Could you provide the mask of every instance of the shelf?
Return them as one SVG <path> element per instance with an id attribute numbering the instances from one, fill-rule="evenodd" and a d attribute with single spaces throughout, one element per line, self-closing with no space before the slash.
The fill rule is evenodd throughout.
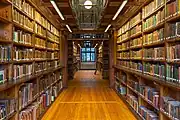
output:
<path id="1" fill-rule="evenodd" d="M 145 74 L 141 73 L 143 72 L 138 72 L 123 66 L 113 66 L 117 69 L 119 69 L 129 73 L 135 74 L 142 77 L 142 78 L 146 78 L 145 79 L 153 81 L 165 86 L 171 87 L 179 91 L 180 91 L 180 85 L 173 83 L 172 83 L 165 81 L 165 79 L 160 78 Z"/>
<path id="2" fill-rule="evenodd" d="M 167 39 L 165 40 L 169 43 L 178 42 L 180 42 L 180 37 L 176 36 L 178 37 Z"/>
<path id="3" fill-rule="evenodd" d="M 180 20 L 180 14 L 178 14 L 176 15 L 171 17 L 167 17 L 166 20 L 167 22 L 171 22 L 178 21 L 179 18 Z"/>
<path id="4" fill-rule="evenodd" d="M 50 61 L 59 60 L 59 58 L 56 58 L 52 59 L 48 58 L 47 61 Z"/>
<path id="5" fill-rule="evenodd" d="M 46 36 L 41 35 L 37 33 L 35 33 L 35 36 L 43 39 L 46 39 Z"/>
<path id="6" fill-rule="evenodd" d="M 175 64 L 180 65 L 180 61 L 170 61 L 166 60 L 168 64 Z"/>
<path id="7" fill-rule="evenodd" d="M 126 99 L 115 90 L 114 89 L 115 92 L 126 105 L 130 111 L 134 114 L 137 119 L 138 120 L 146 120 L 135 110 L 134 109 L 134 108 L 128 103 Z"/>
<path id="8" fill-rule="evenodd" d="M 6 19 L 0 16 L 0 22 L 2 22 L 8 24 L 12 23 L 11 20 Z"/>
<path id="9" fill-rule="evenodd" d="M 118 43 L 119 44 L 126 42 L 130 40 L 130 37 L 127 38 L 123 40 Z"/>
<path id="10" fill-rule="evenodd" d="M 41 50 L 46 51 L 47 49 L 48 48 L 40 47 L 35 46 L 36 51 L 37 50 Z"/>
<path id="11" fill-rule="evenodd" d="M 47 40 L 54 43 L 59 44 L 59 42 L 55 41 L 50 38 L 47 37 Z"/>
<path id="12" fill-rule="evenodd" d="M 36 20 L 34 20 L 36 23 L 46 30 L 48 29 L 45 27 L 40 23 Z"/>
<path id="13" fill-rule="evenodd" d="M 4 62 L 0 61 L 0 65 L 5 64 L 11 64 L 13 62 L 11 61 L 2 61 Z"/>
<path id="14" fill-rule="evenodd" d="M 61 66 L 60 67 L 54 68 L 47 70 L 41 72 L 41 74 L 37 73 L 39 74 L 32 75 L 28 75 L 21 78 L 15 80 L 11 80 L 5 83 L 0 85 L 0 91 L 3 91 L 8 89 L 16 85 L 20 85 L 19 84 L 27 82 L 32 80 L 33 79 L 34 79 L 40 76 L 48 73 L 53 72 L 64 67 Z"/>
<path id="15" fill-rule="evenodd" d="M 13 45 L 22 47 L 33 48 L 33 45 L 21 43 L 15 42 L 13 42 Z"/>
<path id="16" fill-rule="evenodd" d="M 128 29 L 130 30 L 139 24 L 142 23 L 142 20 L 138 20 L 140 21 L 135 22 L 135 24 Z"/>
<path id="17" fill-rule="evenodd" d="M 120 79 L 116 76 L 114 76 L 117 80 L 118 78 L 118 81 L 126 86 L 128 85 L 124 82 L 124 81 Z"/>
<path id="18" fill-rule="evenodd" d="M 33 31 L 26 28 L 22 25 L 21 25 L 15 21 L 13 20 L 14 21 L 13 24 L 14 26 L 23 30 L 24 31 L 28 32 L 32 34 L 34 34 L 34 32 Z"/>
<path id="19" fill-rule="evenodd" d="M 14 111 L 15 112 L 11 113 L 7 116 L 6 115 L 6 120 L 8 120 L 14 116 L 16 116 L 14 115 L 18 112 Z"/>
<path id="20" fill-rule="evenodd" d="M 31 63 L 35 61 L 33 60 L 20 60 L 18 61 L 14 60 L 13 63 L 16 64 Z"/>
<path id="21" fill-rule="evenodd" d="M 129 60 L 134 61 L 142 61 L 142 59 L 140 58 L 132 58 Z"/>
<path id="22" fill-rule="evenodd" d="M 117 57 L 118 60 L 128 60 L 129 61 L 131 59 L 127 58 L 121 58 Z"/>
<path id="23" fill-rule="evenodd" d="M 45 59 L 36 59 L 33 61 L 38 62 L 45 62 L 47 60 Z"/>
<path id="24" fill-rule="evenodd" d="M 167 61 L 164 59 L 165 60 L 161 59 L 156 59 L 158 60 L 154 59 L 143 59 L 144 62 L 160 62 L 165 63 Z"/>
<path id="25" fill-rule="evenodd" d="M 162 5 L 154 10 L 154 11 L 150 13 L 145 17 L 142 19 L 144 20 L 155 14 L 157 12 L 166 5 L 164 4 Z"/>
<path id="26" fill-rule="evenodd" d="M 165 44 L 165 41 L 160 41 L 153 43 L 144 45 L 142 46 L 146 48 L 153 47 L 161 46 Z"/>
<path id="27" fill-rule="evenodd" d="M 129 48 L 125 49 L 117 50 L 117 52 L 121 52 L 128 51 L 130 49 Z"/>
<path id="28" fill-rule="evenodd" d="M 130 36 L 130 39 L 132 39 L 142 36 L 142 32 L 139 32 Z"/>
<path id="29" fill-rule="evenodd" d="M 165 112 L 162 108 L 160 108 L 160 112 L 164 115 L 171 120 L 179 120 L 176 118 L 177 119 L 170 117 L 170 115 Z"/>
<path id="30" fill-rule="evenodd" d="M 158 29 L 163 27 L 165 24 L 166 23 L 162 22 L 160 23 L 155 26 L 153 26 L 144 30 L 143 29 L 143 33 L 150 33 Z"/>
<path id="31" fill-rule="evenodd" d="M 6 40 L 1 40 L 0 38 L 0 43 L 8 44 L 12 43 L 12 41 Z"/>

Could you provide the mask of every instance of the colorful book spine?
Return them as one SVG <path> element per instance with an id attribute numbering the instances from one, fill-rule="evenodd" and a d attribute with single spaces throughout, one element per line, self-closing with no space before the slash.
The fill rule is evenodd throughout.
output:
<path id="1" fill-rule="evenodd" d="M 142 55 L 142 48 L 141 50 L 135 51 L 130 51 L 130 58 L 133 59 L 141 59 Z"/>
<path id="2" fill-rule="evenodd" d="M 44 28 L 40 25 L 36 23 L 35 22 L 34 30 L 35 28 L 35 33 L 40 35 L 46 37 L 46 32 L 45 28 Z"/>
<path id="3" fill-rule="evenodd" d="M 18 47 L 14 47 L 14 51 L 13 52 L 14 56 L 13 60 L 15 61 L 28 60 L 33 60 L 33 49 L 22 48 Z"/>
<path id="4" fill-rule="evenodd" d="M 137 61 L 139 62 L 135 62 L 131 61 L 130 64 L 130 68 L 136 71 L 137 71 L 141 72 L 143 67 L 141 62 Z"/>
<path id="5" fill-rule="evenodd" d="M 136 38 L 130 41 L 130 48 L 137 47 L 138 46 L 142 46 L 142 40 L 143 42 L 142 37 L 139 38 Z"/>
<path id="6" fill-rule="evenodd" d="M 139 114 L 146 120 L 159 120 L 159 118 L 157 114 L 158 113 L 156 113 L 153 111 L 149 109 L 144 106 L 140 106 L 139 109 Z"/>
<path id="7" fill-rule="evenodd" d="M 44 51 L 35 50 L 34 52 L 35 54 L 35 58 L 33 59 L 38 60 L 45 60 L 46 58 L 46 54 L 44 54 Z"/>
<path id="8" fill-rule="evenodd" d="M 180 67 L 177 65 L 171 65 L 167 64 L 166 69 L 166 80 L 169 82 L 180 84 Z"/>
<path id="9" fill-rule="evenodd" d="M 127 94 L 127 101 L 130 105 L 135 111 L 138 111 L 138 98 L 130 94 Z"/>
<path id="10" fill-rule="evenodd" d="M 165 54 L 164 50 L 165 52 L 164 47 L 157 47 L 159 48 L 154 48 L 144 49 L 143 54 L 143 58 L 146 59 L 160 60 L 164 60 L 165 58 Z"/>

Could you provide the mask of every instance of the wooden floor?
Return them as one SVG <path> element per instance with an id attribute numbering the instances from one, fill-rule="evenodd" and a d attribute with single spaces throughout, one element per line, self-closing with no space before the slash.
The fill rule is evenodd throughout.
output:
<path id="1" fill-rule="evenodd" d="M 80 71 L 75 75 L 75 79 L 69 82 L 68 87 L 68 88 L 64 90 L 52 105 L 46 113 L 42 119 L 43 120 L 136 120 L 136 119 L 126 106 L 120 99 L 113 90 L 108 87 L 108 81 L 106 80 L 101 80 L 101 79 L 100 75 L 94 75 L 93 72 L 95 71 Z"/>

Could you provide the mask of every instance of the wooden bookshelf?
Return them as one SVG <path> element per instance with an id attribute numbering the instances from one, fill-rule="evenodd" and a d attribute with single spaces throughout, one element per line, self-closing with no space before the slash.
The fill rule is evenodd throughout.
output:
<path id="1" fill-rule="evenodd" d="M 117 31 L 117 36 L 116 46 L 117 50 L 115 50 L 116 56 L 116 62 L 114 67 L 115 71 L 115 89 L 120 96 L 125 96 L 124 99 L 131 102 L 126 102 L 128 106 L 132 107 L 136 111 L 141 119 L 146 119 L 139 111 L 147 109 L 153 112 L 153 117 L 157 116 L 159 120 L 171 120 L 178 119 L 174 112 L 173 114 L 164 107 L 164 103 L 174 106 L 175 103 L 180 103 L 180 83 L 179 72 L 180 68 L 179 61 L 179 53 L 174 51 L 179 51 L 179 35 L 178 24 L 180 16 L 179 6 L 180 2 L 177 0 L 164 0 L 146 0 L 146 2 L 142 5 L 140 10 L 135 14 L 129 18 L 127 22 L 122 25 Z M 146 96 L 141 93 L 145 89 L 153 90 L 156 98 L 152 98 L 157 102 L 155 103 Z M 126 76 L 126 81 L 122 80 L 121 76 Z M 172 98 L 174 102 L 164 101 L 166 99 L 170 100 Z M 136 89 L 131 86 L 139 87 Z M 117 75 L 120 74 L 120 76 Z"/>
<path id="2" fill-rule="evenodd" d="M 0 95 L 0 105 L 5 104 L 8 100 L 12 102 L 4 108 L 6 109 L 9 107 L 14 108 L 8 112 L 12 112 L 0 117 L 0 119 L 13 120 L 22 119 L 20 118 L 24 113 L 29 114 L 34 114 L 27 111 L 27 108 L 32 110 L 36 110 L 36 114 L 34 119 L 40 119 L 40 115 L 44 115 L 45 109 L 48 109 L 63 88 L 63 76 L 64 68 L 60 62 L 60 55 L 61 51 L 60 36 L 64 36 L 60 33 L 59 28 L 55 28 L 56 25 L 36 5 L 33 1 L 29 0 L 22 1 L 16 0 L 2 0 L 1 2 L 0 13 L 7 13 L 5 14 L 0 14 L 0 30 L 2 34 L 0 34 Z M 19 106 L 23 104 L 23 106 Z"/>

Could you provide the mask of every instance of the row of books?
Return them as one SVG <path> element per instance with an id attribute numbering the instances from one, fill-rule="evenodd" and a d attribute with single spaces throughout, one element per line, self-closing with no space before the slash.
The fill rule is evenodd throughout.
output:
<path id="1" fill-rule="evenodd" d="M 164 28 L 160 28 L 162 29 L 159 29 L 151 33 L 147 34 L 146 33 L 143 37 L 143 45 L 146 45 L 151 44 L 161 41 L 165 40 L 164 39 Z"/>
<path id="2" fill-rule="evenodd" d="M 129 47 L 129 42 L 124 42 L 126 43 L 122 43 L 122 44 L 117 46 L 117 50 L 124 50 L 129 48 L 130 46 Z"/>
<path id="3" fill-rule="evenodd" d="M 35 38 L 35 46 L 38 47 L 42 48 L 46 48 L 46 40 L 36 37 Z"/>
<path id="4" fill-rule="evenodd" d="M 29 103 L 33 101 L 34 98 L 35 100 L 35 97 L 38 93 L 37 89 L 38 90 L 37 86 L 38 87 L 36 83 L 26 83 L 22 85 L 19 90 L 18 95 L 19 96 L 18 99 L 19 104 L 18 102 L 19 111 L 20 110 L 26 107 Z"/>
<path id="5" fill-rule="evenodd" d="M 176 22 L 172 23 L 168 23 L 167 26 L 166 35 L 166 39 L 170 39 L 175 38 L 180 36 L 180 29 L 179 31 L 180 26 L 180 22 Z"/>
<path id="6" fill-rule="evenodd" d="M 46 37 L 46 29 L 39 25 L 40 24 L 35 23 L 35 28 L 34 26 L 35 32 L 35 33 L 40 35 Z"/>
<path id="7" fill-rule="evenodd" d="M 167 18 L 171 17 L 180 13 L 180 1 L 178 0 L 174 0 L 176 1 L 173 1 L 167 4 L 166 11 L 166 16 Z"/>
<path id="8" fill-rule="evenodd" d="M 165 17 L 164 13 L 165 15 L 165 9 L 163 8 L 164 9 L 160 10 L 154 15 L 145 20 L 145 22 L 143 24 L 143 30 L 145 30 L 149 28 L 153 27 L 157 25 L 161 22 L 164 21 Z"/>
<path id="9" fill-rule="evenodd" d="M 36 73 L 38 73 L 43 71 L 46 70 L 46 62 L 35 62 L 34 67 L 35 74 Z"/>
<path id="10" fill-rule="evenodd" d="M 144 7 L 143 6 L 142 13 L 142 18 L 146 18 L 149 14 L 153 13 L 156 9 L 163 5 L 164 5 L 165 1 L 163 0 L 153 0 L 153 1 L 149 3 L 149 4 Z"/>
<path id="11" fill-rule="evenodd" d="M 129 27 L 131 28 L 136 25 L 140 20 L 141 22 L 141 13 L 139 12 L 138 14 L 131 19 L 129 25 L 130 23 Z"/>
<path id="12" fill-rule="evenodd" d="M 121 80 L 121 81 L 126 82 L 127 80 L 127 75 L 118 71 L 116 71 L 115 74 L 115 76 Z"/>
<path id="13" fill-rule="evenodd" d="M 1 26 L 0 26 L 0 41 L 11 41 L 11 39 L 10 39 L 10 33 L 9 33 L 9 30 L 6 30 L 7 29 L 1 28 Z M 0 24 L 1 25 L 1 24 Z"/>
<path id="14" fill-rule="evenodd" d="M 34 14 L 33 10 L 34 10 L 32 6 L 28 3 L 26 2 L 28 1 L 18 0 L 13 0 L 13 4 L 17 7 L 19 8 L 17 9 L 19 9 L 25 13 L 32 18 L 34 18 Z"/>
<path id="15" fill-rule="evenodd" d="M 180 84 L 180 66 L 176 65 L 171 65 L 167 64 L 166 67 L 166 79 L 168 82 L 177 83 L 175 84 Z"/>
<path id="16" fill-rule="evenodd" d="M 47 37 L 51 40 L 55 42 L 59 43 L 59 37 L 56 37 L 58 36 L 51 34 L 53 33 L 47 32 Z"/>
<path id="17" fill-rule="evenodd" d="M 58 58 L 58 54 L 60 53 L 56 52 L 47 52 L 47 58 L 51 59 L 55 59 Z"/>
<path id="18" fill-rule="evenodd" d="M 126 95 L 127 89 L 126 91 L 126 87 L 121 85 L 122 84 L 116 83 L 115 88 L 119 94 L 124 95 Z"/>
<path id="19" fill-rule="evenodd" d="M 159 116 L 157 115 L 158 114 L 144 106 L 139 106 L 139 107 L 138 113 L 146 120 L 159 120 Z"/>
<path id="20" fill-rule="evenodd" d="M 138 98 L 130 94 L 127 94 L 127 101 L 133 109 L 137 112 L 138 112 L 138 105 L 139 107 L 138 102 Z"/>
<path id="21" fill-rule="evenodd" d="M 180 119 L 180 111 L 179 113 L 180 109 L 180 101 L 177 100 L 168 96 L 164 96 L 161 98 L 162 102 L 161 108 L 163 112 L 169 116 L 171 118 L 175 120 L 176 120 Z"/>
<path id="22" fill-rule="evenodd" d="M 0 45 L 0 62 L 6 62 L 11 60 L 11 46 L 8 46 Z"/>
<path id="23" fill-rule="evenodd" d="M 9 20 L 10 22 L 11 18 L 11 14 L 10 9 L 9 7 L 1 7 L 0 13 L 0 17 L 6 19 L 4 20 Z"/>
<path id="24" fill-rule="evenodd" d="M 132 35 L 142 32 L 142 25 L 140 24 L 138 25 L 137 25 L 130 30 L 130 36 L 134 36 Z"/>
<path id="25" fill-rule="evenodd" d="M 143 41 L 142 37 L 138 37 L 140 38 L 136 38 L 130 41 L 130 46 L 131 48 L 139 46 L 142 46 L 142 41 Z"/>
<path id="26" fill-rule="evenodd" d="M 46 59 L 46 53 L 45 55 L 44 51 L 35 50 L 35 55 L 34 59 L 37 60 L 41 60 Z"/>
<path id="27" fill-rule="evenodd" d="M 126 23 L 126 24 L 121 27 L 118 31 L 118 36 L 127 31 L 128 29 L 129 31 L 129 22 Z"/>
<path id="28" fill-rule="evenodd" d="M 33 103 L 25 109 L 20 112 L 19 115 L 19 119 L 22 120 L 37 120 L 40 114 L 39 113 L 39 108 L 40 110 L 39 105 L 40 107 L 39 102 L 35 102 Z"/>
<path id="29" fill-rule="evenodd" d="M 33 60 L 33 49 L 22 48 L 18 47 L 14 47 L 14 51 L 13 52 L 14 56 L 13 60 L 17 61 L 24 60 Z"/>
<path id="30" fill-rule="evenodd" d="M 152 103 L 153 103 L 153 105 L 157 108 L 159 108 L 159 91 L 154 88 L 144 85 L 139 85 L 139 93 L 145 97 L 145 99 L 146 99 Z"/>
<path id="31" fill-rule="evenodd" d="M 142 57 L 142 49 L 140 50 L 134 51 L 130 51 L 130 58 L 133 59 L 141 59 Z"/>
<path id="32" fill-rule="evenodd" d="M 0 65 L 0 84 L 2 84 L 6 82 L 7 82 L 10 70 L 9 72 L 9 70 L 7 66 Z"/>
<path id="33" fill-rule="evenodd" d="M 174 44 L 176 45 L 171 45 L 167 47 L 167 59 L 166 57 L 167 61 L 179 61 L 180 59 L 180 51 L 179 53 L 180 49 L 180 44 Z"/>
<path id="34" fill-rule="evenodd" d="M 3 120 L 8 119 L 9 116 L 13 114 L 16 110 L 16 103 L 17 105 L 16 99 L 0 99 L 0 119 Z"/>
<path id="35" fill-rule="evenodd" d="M 130 53 L 128 52 L 120 52 L 122 53 L 117 53 L 117 57 L 121 58 L 122 59 L 129 59 L 129 57 Z"/>
<path id="36" fill-rule="evenodd" d="M 138 61 L 134 62 L 136 61 L 133 61 L 129 62 L 129 64 L 130 68 L 136 71 L 140 71 L 141 73 L 143 66 L 142 68 L 142 63 Z"/>
<path id="37" fill-rule="evenodd" d="M 49 69 L 53 68 L 57 68 L 59 66 L 60 62 L 57 60 L 55 61 L 48 61 L 47 64 L 47 68 Z"/>
<path id="38" fill-rule="evenodd" d="M 54 50 L 58 50 L 59 49 L 59 45 L 55 43 L 47 42 L 47 48 Z"/>
<path id="39" fill-rule="evenodd" d="M 143 64 L 143 69 L 145 74 L 147 74 L 158 77 L 163 78 L 165 78 L 165 65 L 160 63 L 151 63 L 147 62 Z"/>
<path id="40" fill-rule="evenodd" d="M 129 61 L 125 61 L 117 60 L 117 65 L 128 67 L 130 67 Z"/>
<path id="41" fill-rule="evenodd" d="M 33 21 L 32 21 L 27 17 L 19 12 L 15 9 L 13 11 L 13 18 L 14 22 L 19 23 L 17 24 L 23 25 L 23 26 L 31 31 L 33 31 L 34 27 L 33 25 Z"/>
<path id="42" fill-rule="evenodd" d="M 32 45 L 32 34 L 27 33 L 22 31 L 23 30 L 16 30 L 18 31 L 14 31 L 13 34 L 13 41 L 19 43 L 25 44 Z"/>
<path id="43" fill-rule="evenodd" d="M 20 65 L 13 65 L 13 70 L 14 74 L 13 78 L 14 76 L 14 80 L 19 79 L 17 78 L 21 78 L 28 75 L 31 75 L 33 71 L 33 65 L 31 64 L 22 64 Z"/>
<path id="44" fill-rule="evenodd" d="M 156 47 L 158 48 L 154 48 L 144 49 L 143 54 L 143 58 L 145 59 L 149 59 L 158 60 L 163 59 L 161 60 L 165 59 L 165 51 L 164 47 Z"/>

